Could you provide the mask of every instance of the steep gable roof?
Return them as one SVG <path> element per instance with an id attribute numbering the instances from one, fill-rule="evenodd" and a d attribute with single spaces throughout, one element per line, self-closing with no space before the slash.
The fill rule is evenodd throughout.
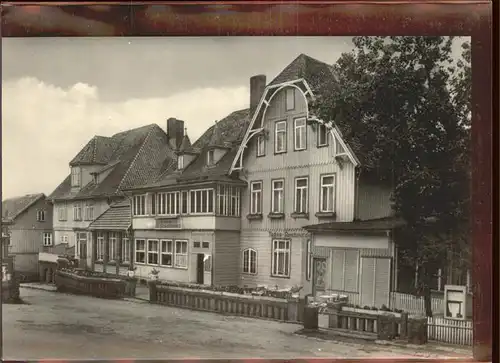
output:
<path id="1" fill-rule="evenodd" d="M 105 143 L 100 142 L 99 138 L 95 138 L 83 148 L 89 150 L 89 144 L 96 150 L 100 157 L 91 160 L 107 160 L 106 166 L 112 169 L 105 179 L 97 183 L 92 181 L 77 191 L 72 191 L 69 175 L 48 198 L 55 199 L 82 199 L 100 197 L 106 197 L 114 195 L 124 188 L 143 183 L 164 168 L 164 164 L 169 164 L 175 156 L 169 145 L 166 133 L 156 123 L 115 134 Z M 81 150 L 79 161 L 90 160 L 87 153 Z"/>
<path id="2" fill-rule="evenodd" d="M 228 177 L 229 169 L 242 139 L 249 124 L 249 109 L 244 109 L 233 112 L 205 131 L 199 139 L 192 145 L 192 149 L 200 151 L 195 158 L 184 170 L 173 173 L 176 164 L 171 164 L 156 178 L 136 188 L 142 189 L 173 185 L 178 183 L 209 179 L 212 180 L 224 180 L 231 181 L 235 179 Z M 206 154 L 211 145 L 222 145 L 229 148 L 228 152 L 213 166 L 207 167 L 206 162 Z"/>
<path id="3" fill-rule="evenodd" d="M 304 54 L 301 54 L 288 65 L 284 68 L 282 72 L 275 77 L 267 86 L 271 86 L 303 78 L 304 78 L 312 89 L 319 89 L 322 84 L 326 82 L 333 82 L 336 80 L 332 66 Z"/>
<path id="4" fill-rule="evenodd" d="M 132 219 L 131 221 L 130 203 L 127 199 L 114 204 L 89 225 L 90 230 L 126 230 L 131 227 Z"/>
<path id="5" fill-rule="evenodd" d="M 28 209 L 40 199 L 45 198 L 45 194 L 41 193 L 31 194 L 10 198 L 2 201 L 2 219 L 13 220 L 19 216 L 22 213 Z"/>

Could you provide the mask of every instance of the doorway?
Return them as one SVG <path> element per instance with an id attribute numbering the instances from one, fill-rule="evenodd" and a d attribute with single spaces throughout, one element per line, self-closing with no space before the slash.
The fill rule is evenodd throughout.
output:
<path id="1" fill-rule="evenodd" d="M 204 284 L 204 266 L 205 254 L 203 253 L 199 253 L 197 254 L 196 273 L 196 283 L 199 284 Z"/>
<path id="2" fill-rule="evenodd" d="M 87 267 L 87 233 L 85 232 L 79 232 L 77 235 L 77 243 L 79 260 L 78 263 L 78 267 L 86 269 Z"/>
<path id="3" fill-rule="evenodd" d="M 327 267 L 327 262 L 326 258 L 313 258 L 313 282 L 312 291 L 314 297 L 319 292 L 324 292 L 326 288 L 326 283 L 325 283 Z"/>

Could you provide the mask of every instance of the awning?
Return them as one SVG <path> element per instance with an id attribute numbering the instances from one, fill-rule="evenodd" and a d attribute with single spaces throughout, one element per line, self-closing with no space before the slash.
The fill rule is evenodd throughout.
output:
<path id="1" fill-rule="evenodd" d="M 304 226 L 303 228 L 309 232 L 330 232 L 334 231 L 339 232 L 345 231 L 346 232 L 353 231 L 351 232 L 360 231 L 379 231 L 390 230 L 404 226 L 405 222 L 403 219 L 395 217 L 389 217 L 385 218 L 368 220 L 361 220 L 350 222 L 333 222 Z"/>
<path id="2" fill-rule="evenodd" d="M 113 206 L 112 206 L 89 225 L 88 230 L 104 230 L 125 231 L 129 229 L 132 223 L 131 218 L 131 212 L 129 203 L 119 203 Z"/>

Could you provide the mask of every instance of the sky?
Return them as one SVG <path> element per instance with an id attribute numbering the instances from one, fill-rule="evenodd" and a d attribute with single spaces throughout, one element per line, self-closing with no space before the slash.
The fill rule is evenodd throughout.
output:
<path id="1" fill-rule="evenodd" d="M 167 119 L 173 117 L 183 120 L 192 143 L 211 125 L 236 110 L 247 108 L 249 104 L 249 77 L 265 73 L 269 82 L 299 54 L 303 53 L 332 65 L 343 52 L 349 52 L 353 46 L 350 37 L 158 37 L 61 38 L 2 38 L 2 199 L 33 193 L 50 194 L 69 173 L 69 162 L 94 135 L 109 136 L 119 132 L 153 123 L 165 129 Z M 461 53 L 457 43 L 456 54 Z"/>

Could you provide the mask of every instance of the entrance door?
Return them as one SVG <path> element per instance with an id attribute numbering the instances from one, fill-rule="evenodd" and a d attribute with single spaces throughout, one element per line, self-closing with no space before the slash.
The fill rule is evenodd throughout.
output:
<path id="1" fill-rule="evenodd" d="M 87 233 L 85 232 L 81 232 L 77 234 L 78 250 L 78 254 L 79 258 L 78 265 L 79 268 L 86 268 L 87 266 Z"/>
<path id="2" fill-rule="evenodd" d="M 196 273 L 196 283 L 199 284 L 204 284 L 204 259 L 205 255 L 203 253 L 199 253 L 198 255 L 197 253 Z"/>
<path id="3" fill-rule="evenodd" d="M 326 281 L 327 262 L 325 258 L 314 258 L 313 261 L 313 296 L 316 296 L 317 293 L 325 291 L 326 288 L 325 279 Z"/>

